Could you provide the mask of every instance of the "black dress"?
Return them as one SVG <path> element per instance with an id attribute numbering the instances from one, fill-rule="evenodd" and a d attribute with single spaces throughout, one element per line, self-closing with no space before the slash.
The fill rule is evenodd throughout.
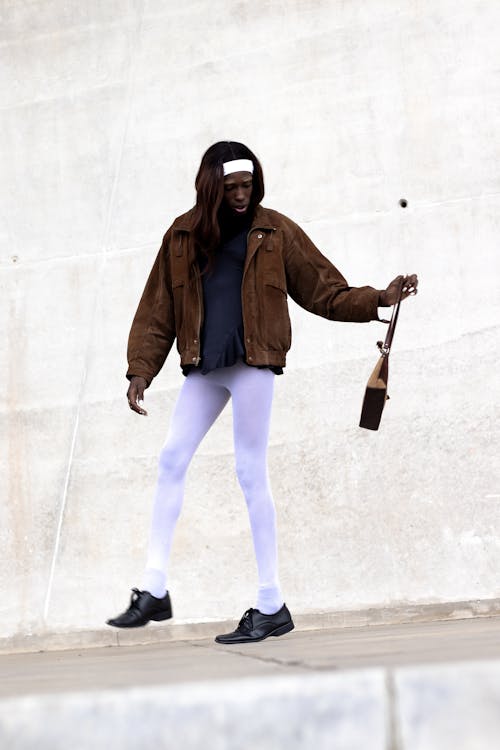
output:
<path id="1" fill-rule="evenodd" d="M 197 259 L 202 276 L 204 311 L 204 319 L 201 334 L 201 359 L 198 366 L 188 365 L 182 367 L 183 374 L 187 375 L 192 369 L 199 369 L 203 375 L 219 368 L 233 366 L 240 357 L 245 361 L 245 352 L 241 294 L 241 289 L 247 245 L 247 237 L 251 224 L 251 217 L 243 216 L 224 220 L 221 224 L 221 244 L 216 253 L 212 270 L 207 272 L 207 257 L 200 252 Z M 282 367 L 261 365 L 260 369 L 269 368 L 276 374 L 283 374 Z"/>

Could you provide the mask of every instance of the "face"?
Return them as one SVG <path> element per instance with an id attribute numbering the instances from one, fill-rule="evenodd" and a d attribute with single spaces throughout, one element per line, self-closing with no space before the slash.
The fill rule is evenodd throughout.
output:
<path id="1" fill-rule="evenodd" d="M 224 178 L 224 203 L 231 211 L 238 215 L 243 215 L 247 212 L 250 202 L 252 191 L 252 173 L 242 171 L 229 174 Z"/>

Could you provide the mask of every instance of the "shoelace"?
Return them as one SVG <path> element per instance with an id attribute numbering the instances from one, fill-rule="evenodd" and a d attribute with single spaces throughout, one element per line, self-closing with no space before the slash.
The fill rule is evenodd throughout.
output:
<path id="1" fill-rule="evenodd" d="M 135 608 L 137 607 L 137 603 L 139 600 L 142 593 L 138 588 L 132 588 L 132 594 L 130 602 L 130 608 Z"/>
<path id="2" fill-rule="evenodd" d="M 248 631 L 248 632 L 252 630 L 253 625 L 252 616 L 253 608 L 250 608 L 245 612 L 240 621 L 238 625 L 238 630 Z"/>

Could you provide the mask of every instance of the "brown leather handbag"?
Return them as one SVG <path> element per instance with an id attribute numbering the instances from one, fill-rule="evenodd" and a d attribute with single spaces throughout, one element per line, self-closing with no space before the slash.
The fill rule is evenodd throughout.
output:
<path id="1" fill-rule="evenodd" d="M 393 337 L 399 313 L 402 292 L 404 283 L 404 278 L 400 290 L 398 300 L 393 308 L 392 315 L 384 342 L 378 340 L 377 345 L 381 354 L 377 363 L 369 378 L 365 391 L 359 426 L 371 430 L 378 430 L 383 410 L 386 402 L 389 398 L 387 391 L 389 368 L 389 355 Z"/>

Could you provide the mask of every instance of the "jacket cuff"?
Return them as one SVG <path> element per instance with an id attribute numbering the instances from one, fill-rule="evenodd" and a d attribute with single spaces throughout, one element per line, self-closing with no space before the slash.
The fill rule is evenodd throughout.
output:
<path id="1" fill-rule="evenodd" d="M 388 323 L 389 321 L 385 316 L 388 307 L 392 307 L 390 305 L 386 305 L 381 303 L 381 295 L 384 290 L 380 290 L 378 300 L 378 308 L 377 312 L 378 316 L 378 320 L 381 322 Z"/>
<path id="2" fill-rule="evenodd" d="M 149 387 L 153 379 L 150 375 L 140 371 L 140 369 L 134 368 L 134 371 L 129 370 L 126 374 L 126 378 L 130 381 L 134 377 L 141 377 L 145 379 L 147 383 L 147 388 Z"/>
<path id="3" fill-rule="evenodd" d="M 384 317 L 386 314 L 387 307 L 383 306 L 385 307 L 378 307 L 377 314 L 378 312 L 378 321 L 386 323 L 387 323 L 391 322 L 386 318 Z"/>

